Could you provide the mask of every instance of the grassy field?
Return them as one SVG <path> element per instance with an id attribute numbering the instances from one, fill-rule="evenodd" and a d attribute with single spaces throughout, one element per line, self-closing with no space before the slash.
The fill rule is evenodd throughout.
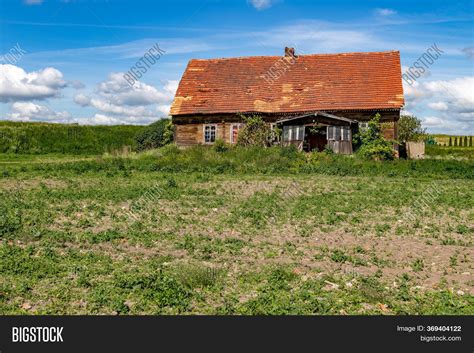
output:
<path id="1" fill-rule="evenodd" d="M 426 157 L 428 158 L 443 159 L 447 159 L 474 160 L 474 148 L 470 147 L 438 146 L 431 146 L 427 145 L 425 148 Z"/>
<path id="2" fill-rule="evenodd" d="M 101 154 L 105 152 L 112 152 L 115 150 L 120 150 L 125 146 L 129 146 L 132 150 L 135 145 L 134 136 L 144 128 L 143 126 L 124 125 L 108 126 L 84 126 L 71 124 L 33 123 L 0 121 L 0 153 L 29 154 L 70 154 L 74 155 L 91 154 Z"/>
<path id="3" fill-rule="evenodd" d="M 0 314 L 382 314 L 474 314 L 473 240 L 474 230 L 474 166 L 472 161 L 443 160 L 368 162 L 319 154 L 303 155 L 291 150 L 235 150 L 219 153 L 211 149 L 178 150 L 168 147 L 137 156 L 133 154 L 125 158 L 88 156 L 22 156 L 0 155 Z"/>

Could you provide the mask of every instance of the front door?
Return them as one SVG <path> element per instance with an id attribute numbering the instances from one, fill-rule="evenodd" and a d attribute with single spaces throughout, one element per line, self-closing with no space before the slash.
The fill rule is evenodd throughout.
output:
<path id="1" fill-rule="evenodd" d="M 307 127 L 307 133 L 308 147 L 309 151 L 323 151 L 325 148 L 327 144 L 326 128 L 324 127 L 317 128 L 311 127 Z"/>

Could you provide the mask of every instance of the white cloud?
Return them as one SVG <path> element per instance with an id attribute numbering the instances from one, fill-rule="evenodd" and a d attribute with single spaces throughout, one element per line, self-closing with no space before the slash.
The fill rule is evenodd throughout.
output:
<path id="1" fill-rule="evenodd" d="M 165 82 L 162 89 L 138 81 L 132 86 L 125 80 L 121 72 L 109 74 L 106 80 L 98 84 L 94 94 L 90 96 L 81 93 L 74 97 L 74 102 L 83 107 L 89 106 L 99 110 L 87 123 L 106 124 L 124 123 L 139 124 L 144 124 L 152 122 L 162 117 L 169 114 L 169 108 L 178 84 L 178 81 L 173 80 Z M 83 118 L 79 121 L 84 122 Z"/>
<path id="2" fill-rule="evenodd" d="M 89 105 L 91 100 L 90 97 L 87 96 L 81 93 L 81 94 L 76 95 L 74 98 L 74 102 L 79 105 L 84 107 Z"/>
<path id="3" fill-rule="evenodd" d="M 170 80 L 165 84 L 164 89 L 164 90 L 171 94 L 174 98 L 174 96 L 177 90 L 179 83 L 179 81 L 177 80 Z"/>
<path id="4" fill-rule="evenodd" d="M 458 112 L 467 112 L 474 111 L 474 76 L 472 77 L 462 77 L 447 81 L 437 80 L 439 81 L 431 81 L 424 83 L 424 87 L 433 94 L 444 96 L 449 102 L 454 105 L 454 110 Z"/>
<path id="5" fill-rule="evenodd" d="M 41 105 L 30 102 L 16 102 L 12 104 L 11 111 L 7 116 L 8 120 L 21 121 L 59 121 L 63 122 L 67 121 L 70 117 L 69 113 L 65 111 L 61 112 L 55 112 L 45 105 Z"/>
<path id="6" fill-rule="evenodd" d="M 447 117 L 427 116 L 429 117 L 422 118 L 422 126 L 426 127 L 431 132 L 443 133 L 452 134 L 469 133 L 469 125 L 465 123 L 451 120 Z"/>
<path id="7" fill-rule="evenodd" d="M 430 107 L 432 109 L 440 111 L 444 111 L 448 110 L 448 105 L 444 102 L 431 102 L 433 103 L 428 103 L 428 107 Z"/>
<path id="8" fill-rule="evenodd" d="M 81 119 L 83 124 L 104 125 L 114 125 L 123 124 L 123 120 L 122 122 L 121 119 L 103 114 L 95 114 L 92 118 L 82 119 Z"/>
<path id="9" fill-rule="evenodd" d="M 404 89 L 406 104 L 405 108 L 421 118 L 424 126 L 428 127 L 429 131 L 443 133 L 463 133 L 474 134 L 474 89 L 474 77 L 461 77 L 450 80 L 441 80 L 422 82 L 416 82 L 410 86 L 404 82 Z M 429 116 L 423 117 L 423 112 L 429 109 L 438 111 L 437 116 Z"/>
<path id="10" fill-rule="evenodd" d="M 169 115 L 170 111 L 171 104 L 167 104 L 169 105 L 161 105 L 157 106 L 157 111 L 166 115 Z"/>
<path id="11" fill-rule="evenodd" d="M 155 113 L 147 109 L 143 106 L 135 106 L 117 105 L 104 100 L 96 99 L 90 99 L 90 105 L 95 108 L 102 112 L 112 114 L 133 117 L 151 117 L 155 116 Z"/>
<path id="12" fill-rule="evenodd" d="M 132 88 L 127 81 L 123 77 L 123 73 L 111 73 L 106 81 L 102 82 L 98 85 L 97 92 L 99 95 L 106 98 L 115 104 L 122 105 L 145 105 L 157 103 L 163 103 L 172 100 L 174 95 L 169 89 L 164 92 L 160 91 L 154 87 L 138 81 L 136 81 Z"/>
<path id="13" fill-rule="evenodd" d="M 13 65 L 6 64 L 0 66 L 0 102 L 6 102 L 22 100 L 44 99 L 58 95 L 61 88 L 65 87 L 66 83 L 63 79 L 63 74 L 57 69 L 50 67 L 41 70 L 28 73 L 21 68 Z"/>
<path id="14" fill-rule="evenodd" d="M 275 0 L 249 0 L 252 6 L 258 10 L 263 10 L 268 8 L 272 6 L 275 2 Z"/>
<path id="15" fill-rule="evenodd" d="M 384 17 L 393 15 L 397 14 L 397 11 L 393 10 L 394 9 L 384 8 L 377 8 L 375 11 L 376 14 Z"/>

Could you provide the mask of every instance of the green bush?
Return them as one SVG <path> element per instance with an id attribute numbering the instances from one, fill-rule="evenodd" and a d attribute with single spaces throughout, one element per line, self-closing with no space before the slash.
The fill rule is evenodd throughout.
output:
<path id="1" fill-rule="evenodd" d="M 356 153 L 362 158 L 368 160 L 393 160 L 395 155 L 392 147 L 392 143 L 384 139 L 381 132 L 380 116 L 381 115 L 377 113 L 374 118 L 370 120 L 369 125 L 367 130 L 360 133 L 361 146 Z"/>
<path id="2" fill-rule="evenodd" d="M 170 119 L 161 119 L 146 127 L 145 129 L 137 134 L 135 139 L 136 141 L 136 147 L 138 151 L 142 151 L 156 148 L 161 147 L 172 142 L 173 138 L 173 126 Z"/>
<path id="3" fill-rule="evenodd" d="M 244 127 L 239 131 L 238 140 L 238 146 L 257 146 L 266 147 L 270 145 L 271 138 L 272 134 L 270 127 L 265 123 L 261 117 L 256 115 L 247 117 L 242 115 L 241 117 L 245 122 Z"/>

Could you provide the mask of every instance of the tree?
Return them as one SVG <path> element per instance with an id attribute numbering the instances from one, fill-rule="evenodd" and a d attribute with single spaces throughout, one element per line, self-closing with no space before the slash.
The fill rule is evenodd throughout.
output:
<path id="1" fill-rule="evenodd" d="M 448 146 L 451 147 L 452 145 L 452 139 L 450 135 L 449 140 Z"/>
<path id="2" fill-rule="evenodd" d="M 413 115 L 402 115 L 398 122 L 398 138 L 399 142 L 403 144 L 409 141 L 418 141 L 424 139 L 426 134 L 426 130 L 422 128 L 421 121 L 420 119 Z"/>
<path id="3" fill-rule="evenodd" d="M 144 128 L 135 138 L 138 152 L 139 151 L 161 147 L 173 141 L 173 127 L 172 123 L 170 119 L 165 118 L 157 121 Z"/>
<path id="4" fill-rule="evenodd" d="M 457 137 L 455 137 L 454 140 L 454 146 L 457 147 L 458 146 Z"/>
<path id="5" fill-rule="evenodd" d="M 464 145 L 463 143 L 464 147 L 466 147 L 468 146 L 468 139 L 466 135 L 464 138 Z"/>
<path id="6" fill-rule="evenodd" d="M 390 160 L 394 159 L 395 154 L 391 142 L 386 140 L 383 136 L 381 130 L 380 118 L 380 114 L 377 113 L 369 122 L 367 130 L 360 133 L 361 146 L 357 152 L 359 156 L 365 159 L 384 160 Z"/>
<path id="7" fill-rule="evenodd" d="M 245 121 L 245 125 L 239 131 L 237 144 L 241 146 L 258 146 L 265 147 L 269 146 L 271 137 L 271 131 L 270 127 L 266 124 L 260 116 L 256 115 L 250 116 L 248 117 L 241 115 L 241 118 Z"/>
<path id="8" fill-rule="evenodd" d="M 473 147 L 473 140 L 471 135 L 469 141 L 469 146 L 472 147 Z"/>

